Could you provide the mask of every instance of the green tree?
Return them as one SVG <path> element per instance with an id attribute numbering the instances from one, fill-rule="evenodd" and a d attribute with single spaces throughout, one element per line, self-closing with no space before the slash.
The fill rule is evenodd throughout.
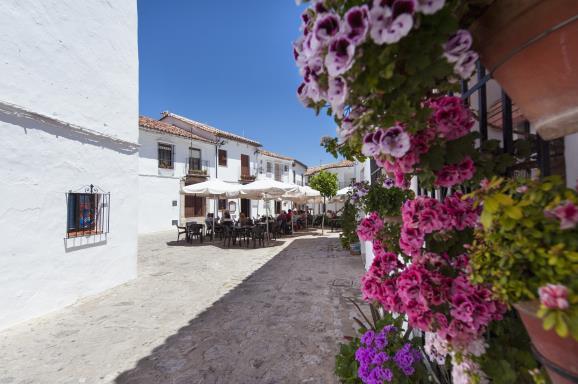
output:
<path id="1" fill-rule="evenodd" d="M 326 171 L 321 171 L 313 176 L 309 180 L 309 186 L 314 189 L 319 191 L 323 199 L 323 211 L 324 209 L 322 220 L 322 235 L 324 232 L 324 222 L 326 210 L 326 199 L 331 198 L 335 196 L 338 190 L 338 182 L 337 175 Z"/>

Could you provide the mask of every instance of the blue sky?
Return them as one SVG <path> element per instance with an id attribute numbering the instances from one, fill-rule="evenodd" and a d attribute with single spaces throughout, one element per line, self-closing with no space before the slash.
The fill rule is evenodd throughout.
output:
<path id="1" fill-rule="evenodd" d="M 293 157 L 310 165 L 335 161 L 319 144 L 322 135 L 335 135 L 335 123 L 325 115 L 316 116 L 313 110 L 303 107 L 296 97 L 296 88 L 301 80 L 293 60 L 291 43 L 299 33 L 301 7 L 297 7 L 294 0 L 164 0 L 138 0 L 140 75 L 140 114 L 159 118 L 161 111 L 166 110 L 260 141 L 266 149 Z"/>

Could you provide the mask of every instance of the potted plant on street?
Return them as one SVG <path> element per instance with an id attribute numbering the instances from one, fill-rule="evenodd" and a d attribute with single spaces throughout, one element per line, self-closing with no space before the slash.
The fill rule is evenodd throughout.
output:
<path id="1" fill-rule="evenodd" d="M 476 238 L 470 250 L 473 281 L 480 283 L 491 283 L 495 294 L 506 302 L 515 305 L 532 339 L 537 355 L 546 367 L 554 383 L 567 383 L 576 382 L 578 375 L 578 262 L 578 195 L 575 190 L 567 188 L 560 177 L 547 177 L 543 181 L 494 179 L 483 184 L 482 188 L 473 194 L 482 205 L 481 222 L 483 226 L 476 231 Z"/>
<path id="2" fill-rule="evenodd" d="M 320 171 L 311 177 L 309 181 L 309 186 L 314 189 L 320 192 L 320 193 L 323 198 L 323 206 L 322 229 L 322 235 L 324 232 L 324 225 L 326 213 L 326 200 L 335 196 L 338 190 L 338 182 L 337 175 L 326 171 Z"/>

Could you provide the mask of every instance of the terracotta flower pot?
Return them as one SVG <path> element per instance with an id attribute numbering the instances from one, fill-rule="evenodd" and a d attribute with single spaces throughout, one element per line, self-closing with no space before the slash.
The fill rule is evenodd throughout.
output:
<path id="1" fill-rule="evenodd" d="M 546 368 L 551 379 L 554 384 L 570 384 L 575 383 L 578 378 L 578 343 L 571 337 L 561 338 L 552 330 L 547 331 L 543 329 L 542 320 L 535 315 L 540 306 L 537 301 L 518 303 L 514 305 L 518 312 L 537 352 L 536 356 Z M 568 374 L 574 376 L 574 380 L 558 372 L 559 367 Z"/>
<path id="2" fill-rule="evenodd" d="M 495 69 L 493 75 L 523 113 L 532 123 L 542 138 L 548 140 L 561 137 L 578 131 L 578 20 L 573 21 L 552 31 L 532 44 L 516 52 L 524 44 L 552 28 L 578 14 L 578 0 L 497 0 L 488 9 L 470 28 L 474 38 L 474 47 L 479 54 L 482 62 L 489 71 Z"/>

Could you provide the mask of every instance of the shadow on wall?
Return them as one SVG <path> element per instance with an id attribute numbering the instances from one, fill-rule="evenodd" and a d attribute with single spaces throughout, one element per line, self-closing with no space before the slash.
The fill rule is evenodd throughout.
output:
<path id="1" fill-rule="evenodd" d="M 97 131 L 77 126 L 51 117 L 28 111 L 16 106 L 0 102 L 0 120 L 9 124 L 22 127 L 26 135 L 28 129 L 40 130 L 55 136 L 77 141 L 82 143 L 113 150 L 124 154 L 131 155 L 138 152 L 138 144 L 115 138 L 101 133 Z"/>
<path id="2" fill-rule="evenodd" d="M 64 248 L 67 253 L 84 249 L 100 246 L 107 245 L 107 234 L 96 234 L 98 235 L 81 236 L 69 238 L 64 238 Z"/>
<path id="3" fill-rule="evenodd" d="M 330 383 L 337 381 L 334 375 L 334 357 L 338 349 L 338 343 L 344 334 L 352 334 L 353 326 L 350 316 L 354 310 L 353 305 L 345 298 L 360 296 L 360 291 L 355 283 L 364 271 L 358 259 L 341 250 L 335 237 L 334 238 L 297 239 L 285 249 L 206 310 L 153 350 L 151 354 L 141 359 L 133 369 L 124 372 L 115 379 L 116 384 L 271 383 L 317 382 Z M 349 284 L 334 284 L 339 280 Z"/>

